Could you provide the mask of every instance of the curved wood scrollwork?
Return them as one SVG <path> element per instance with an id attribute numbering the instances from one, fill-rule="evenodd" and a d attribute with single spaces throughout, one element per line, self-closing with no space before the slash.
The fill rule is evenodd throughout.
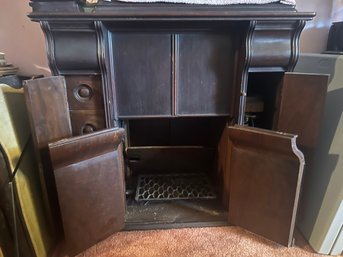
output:
<path id="1" fill-rule="evenodd" d="M 44 33 L 45 38 L 47 55 L 49 67 L 51 71 L 52 75 L 59 75 L 59 71 L 56 64 L 55 52 L 55 48 L 53 36 L 50 28 L 49 22 L 45 21 L 41 21 L 40 24 L 42 29 Z"/>

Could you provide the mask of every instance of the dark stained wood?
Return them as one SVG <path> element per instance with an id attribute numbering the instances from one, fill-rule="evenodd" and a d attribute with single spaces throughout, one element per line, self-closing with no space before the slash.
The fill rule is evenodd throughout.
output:
<path id="1" fill-rule="evenodd" d="M 66 83 L 67 89 L 68 102 L 70 110 L 92 110 L 103 109 L 103 102 L 101 82 L 101 76 L 77 76 L 65 76 Z"/>
<path id="2" fill-rule="evenodd" d="M 328 75 L 305 74 L 291 73 L 285 73 L 282 85 L 279 89 L 276 105 L 275 112 L 273 130 L 291 133 L 299 135 L 298 142 L 299 147 L 306 149 L 315 149 L 320 127 L 326 96 L 328 84 Z"/>
<path id="3" fill-rule="evenodd" d="M 163 146 L 170 145 L 170 135 L 171 137 L 170 130 L 170 123 L 173 121 L 169 119 L 136 119 L 134 120 L 130 120 L 126 123 L 128 123 L 128 131 L 129 141 L 128 146 Z"/>
<path id="4" fill-rule="evenodd" d="M 237 225 L 286 246 L 291 246 L 292 244 L 295 221 L 304 162 L 303 154 L 296 148 L 296 136 L 294 135 L 253 128 L 242 126 L 229 127 L 230 148 L 229 152 L 230 156 L 229 172 L 230 176 L 229 223 Z"/>
<path id="5" fill-rule="evenodd" d="M 205 146 L 214 148 L 217 146 L 222 130 L 225 126 L 227 119 L 226 117 L 198 117 L 194 118 L 188 117 L 184 118 L 172 119 L 138 119 L 129 121 L 129 133 L 130 137 L 129 142 L 129 146 Z"/>
<path id="6" fill-rule="evenodd" d="M 176 114 L 175 98 L 177 77 L 176 70 L 183 70 L 183 66 L 178 68 L 176 54 L 179 44 L 171 43 L 172 39 L 185 36 L 192 45 L 186 43 L 186 47 L 194 47 L 200 50 L 196 53 L 187 51 L 186 65 L 194 63 L 201 64 L 202 57 L 209 59 L 210 63 L 202 63 L 203 70 L 200 66 L 199 73 L 194 76 L 185 76 L 185 80 L 192 78 L 191 84 L 195 87 L 200 85 L 198 78 L 205 77 L 204 82 L 213 82 L 214 77 L 210 75 L 214 66 L 220 81 L 213 86 L 200 88 L 206 93 L 213 93 L 216 98 L 215 103 L 206 101 L 211 95 L 206 98 L 192 89 L 188 95 L 181 95 L 183 105 L 191 105 L 184 109 L 181 104 L 179 115 L 214 115 L 221 114 L 233 116 L 239 124 L 243 124 L 244 116 L 244 108 L 248 70 L 263 71 L 288 71 L 292 70 L 299 54 L 299 36 L 306 20 L 313 19 L 314 13 L 297 12 L 294 8 L 283 4 L 217 6 L 173 4 L 146 4 L 111 2 L 100 1 L 93 10 L 83 8 L 82 2 L 68 1 L 40 1 L 36 0 L 31 2 L 34 11 L 29 16 L 35 21 L 40 21 L 46 37 L 49 64 L 54 74 L 88 74 L 101 73 L 104 98 L 105 121 L 107 127 L 117 126 L 118 114 L 121 118 L 164 117 Z M 230 77 L 232 93 L 228 94 L 228 89 L 224 84 L 226 76 Z M 222 49 L 225 53 L 218 51 L 226 39 L 219 39 L 227 37 L 228 45 Z M 223 71 L 221 63 L 224 59 L 228 70 Z M 210 39 L 202 40 L 213 33 L 218 35 Z M 125 93 L 126 88 L 134 89 L 132 94 Z M 173 80 L 173 91 L 166 85 Z M 207 54 L 212 48 L 215 53 L 212 57 Z M 140 71 L 150 76 L 139 76 Z M 153 93 L 157 94 L 152 97 L 146 96 Z M 131 57 L 126 59 L 126 51 Z M 224 96 L 230 99 L 225 103 Z M 194 36 L 201 40 L 190 39 Z M 207 49 L 206 44 L 213 45 Z M 222 94 L 214 92 L 222 90 Z M 205 112 L 200 114 L 197 109 Z M 121 113 L 121 107 L 126 113 Z M 182 43 L 180 49 L 182 55 Z M 115 90 L 111 89 L 115 85 Z"/>
<path id="7" fill-rule="evenodd" d="M 177 78 L 176 82 L 177 98 L 177 115 L 216 115 L 220 114 L 230 115 L 233 111 L 231 108 L 233 96 L 234 63 L 236 47 L 235 42 L 235 37 L 230 35 L 229 31 L 224 34 L 197 34 L 188 33 L 178 35 L 176 60 L 177 64 L 176 74 Z"/>
<path id="8" fill-rule="evenodd" d="M 284 71 L 292 71 L 299 54 L 299 37 L 306 20 L 313 19 L 314 13 L 297 12 L 294 8 L 282 4 L 217 6 L 172 4 L 139 4 L 101 1 L 95 6 L 85 9 L 82 1 L 53 1 L 31 0 L 33 11 L 30 16 L 33 21 L 40 21 L 46 38 L 49 63 L 54 74 L 92 76 L 101 77 L 101 85 L 94 86 L 94 91 L 103 93 L 102 107 L 97 100 L 86 105 L 79 104 L 70 97 L 73 134 L 90 132 L 103 126 L 118 127 L 123 119 L 132 137 L 128 137 L 128 146 L 164 145 L 171 146 L 199 145 L 213 148 L 208 155 L 214 153 L 219 141 L 218 174 L 226 204 L 230 201 L 230 221 L 285 245 L 291 245 L 303 160 L 301 153 L 291 148 L 295 145 L 295 136 L 240 127 L 225 129 L 220 140 L 220 133 L 224 127 L 223 120 L 232 120 L 243 125 L 249 72 L 263 72 L 272 85 Z M 94 149 L 78 148 L 64 152 L 70 155 L 55 162 L 62 163 L 60 169 L 80 169 L 75 172 L 60 173 L 62 194 L 70 194 L 76 204 L 86 204 L 84 192 L 80 189 L 80 195 L 73 195 L 63 187 L 74 181 L 91 178 L 89 168 L 79 164 L 88 162 L 92 165 L 102 158 L 107 150 L 96 157 L 84 160 L 100 149 L 104 142 L 93 143 Z M 151 163 L 151 155 L 159 156 L 163 165 L 168 168 L 186 163 L 188 155 L 200 158 L 201 154 L 187 150 L 155 149 L 141 150 L 143 160 L 150 163 L 139 167 L 148 169 L 160 166 Z M 179 118 L 156 121 L 147 118 L 174 118 L 178 116 L 224 116 L 215 126 L 195 119 L 183 120 Z M 268 120 L 274 110 L 270 103 L 274 103 L 277 83 L 268 97 L 272 100 L 263 106 Z M 78 222 L 67 201 L 62 200 L 73 218 Z M 70 165 L 70 158 L 79 158 L 77 166 Z M 96 240 L 90 239 L 79 246 L 92 245 Z M 134 163 L 134 157 L 128 148 L 128 155 Z M 100 194 L 106 189 L 98 189 L 93 195 Z M 116 153 L 120 155 L 122 149 L 118 149 Z M 110 159 L 105 159 L 103 163 L 109 163 Z M 271 72 L 279 72 L 270 77 Z M 83 94 L 87 94 L 87 89 L 83 89 Z M 112 208 L 106 203 L 105 208 Z M 114 196 L 110 194 L 106 200 Z"/>
<path id="9" fill-rule="evenodd" d="M 215 156 L 215 149 L 211 148 L 191 146 L 186 147 L 131 147 L 126 149 L 126 156 L 128 161 L 128 165 L 135 174 L 154 174 L 152 173 L 163 174 L 188 173 L 206 173 L 211 174 L 215 166 L 214 164 Z"/>
<path id="10" fill-rule="evenodd" d="M 124 130 L 120 129 L 111 129 L 97 132 L 90 134 L 63 140 L 49 144 L 49 148 L 54 171 L 63 224 L 65 238 L 69 253 L 73 255 L 77 254 L 123 228 L 124 224 L 125 202 L 123 156 L 122 142 L 124 135 Z"/>
<path id="11" fill-rule="evenodd" d="M 79 13 L 82 8 L 83 3 L 76 0 L 72 1 L 57 0 L 47 2 L 43 0 L 32 0 L 31 3 L 34 12 L 28 16 L 34 20 L 52 18 L 56 20 L 70 19 L 76 15 L 81 20 L 98 19 L 111 20 L 124 20 L 130 18 L 127 22 L 133 22 L 144 18 L 149 19 L 158 17 L 162 20 L 177 19 L 182 21 L 192 19 L 205 20 L 212 21 L 215 17 L 221 21 L 226 20 L 277 20 L 304 19 L 308 20 L 314 17 L 316 13 L 310 12 L 296 12 L 294 6 L 290 6 L 281 4 L 255 5 L 227 5 L 223 6 L 209 5 L 193 5 L 162 3 L 126 3 L 115 1 L 110 2 L 102 1 L 96 5 L 97 8 L 91 12 Z M 52 8 L 57 11 L 53 13 L 51 11 Z"/>
<path id="12" fill-rule="evenodd" d="M 87 23 L 78 24 L 70 23 L 66 26 L 60 27 L 59 23 L 54 25 L 55 26 L 50 27 L 54 50 L 54 62 L 60 74 L 68 74 L 68 72 L 75 73 L 80 73 L 80 71 L 98 72 L 99 68 L 97 57 L 97 48 L 93 47 L 96 45 L 96 34 L 93 27 L 92 29 L 93 23 Z"/>
<path id="13" fill-rule="evenodd" d="M 45 148 L 49 142 L 55 141 L 67 137 L 71 136 L 71 126 L 70 119 L 68 114 L 69 112 L 66 89 L 65 79 L 59 75 L 55 77 L 52 77 L 29 80 L 26 81 L 24 86 L 26 102 L 30 117 L 29 116 L 34 136 L 34 140 L 38 148 Z"/>
<path id="14" fill-rule="evenodd" d="M 145 115 L 151 116 L 158 115 L 171 115 L 172 101 L 171 93 L 172 91 L 171 85 L 172 79 L 171 38 L 171 34 L 154 34 L 150 33 L 146 34 L 138 33 L 113 33 L 113 46 L 115 83 L 115 87 L 118 110 L 118 117 L 140 116 Z"/>
<path id="15" fill-rule="evenodd" d="M 228 208 L 230 188 L 230 175 L 229 168 L 231 155 L 230 153 L 231 147 L 231 143 L 229 140 L 229 128 L 225 127 L 223 130 L 218 146 L 217 151 L 217 182 L 219 189 L 220 187 L 221 198 L 223 205 Z"/>
<path id="16" fill-rule="evenodd" d="M 70 111 L 70 117 L 72 125 L 72 129 L 73 133 L 74 136 L 81 135 L 97 131 L 105 128 L 105 122 L 104 111 L 102 110 L 78 110 L 76 111 Z"/>
<path id="17" fill-rule="evenodd" d="M 58 227 L 60 218 L 55 182 L 52 169 L 48 151 L 48 143 L 71 136 L 72 132 L 69 114 L 65 81 L 63 77 L 50 77 L 24 81 L 24 87 L 25 97 L 33 140 L 39 165 L 39 170 L 42 186 L 44 201 L 48 214 L 48 220 Z"/>
<path id="18" fill-rule="evenodd" d="M 277 91 L 281 87 L 284 74 L 283 72 L 250 72 L 249 75 L 248 80 L 247 97 L 257 97 L 262 100 L 263 104 L 263 112 L 258 113 L 256 118 L 254 122 L 255 127 L 273 130 L 273 123 L 275 116 L 275 111 Z M 246 112 L 248 112 L 248 98 L 246 101 Z"/>
<path id="19" fill-rule="evenodd" d="M 299 53 L 299 49 L 298 44 L 301 31 L 305 25 L 305 21 L 301 20 L 294 21 L 288 20 L 290 21 L 258 21 L 256 24 L 251 43 L 251 50 L 252 54 L 250 70 L 268 70 L 283 71 L 287 70 L 292 71 L 296 63 Z M 273 34 L 273 38 L 269 36 Z"/>

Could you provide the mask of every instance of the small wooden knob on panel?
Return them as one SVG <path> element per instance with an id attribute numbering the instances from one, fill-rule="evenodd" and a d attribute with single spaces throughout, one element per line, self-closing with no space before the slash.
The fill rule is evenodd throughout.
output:
<path id="1" fill-rule="evenodd" d="M 80 84 L 76 89 L 74 92 L 74 94 L 77 100 L 82 101 L 87 101 L 91 99 L 93 94 L 93 90 L 92 89 L 89 85 L 85 84 Z"/>
<path id="2" fill-rule="evenodd" d="M 94 125 L 90 124 L 84 124 L 86 125 L 82 126 L 81 130 L 81 134 L 88 134 L 93 132 L 96 131 L 96 127 Z"/>

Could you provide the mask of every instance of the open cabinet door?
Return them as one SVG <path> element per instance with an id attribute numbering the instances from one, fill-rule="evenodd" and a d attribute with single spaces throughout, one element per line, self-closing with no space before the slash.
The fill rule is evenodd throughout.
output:
<path id="1" fill-rule="evenodd" d="M 229 214 L 229 223 L 240 226 L 250 231 L 263 236 L 282 245 L 288 246 L 292 245 L 294 227 L 304 162 L 303 154 L 297 148 L 295 135 L 288 134 L 243 126 L 228 127 L 229 140 L 228 155 L 230 162 L 226 170 L 230 175 Z"/>
<path id="2" fill-rule="evenodd" d="M 329 75 L 321 74 L 285 73 L 282 84 L 278 91 L 274 117 L 273 130 L 295 134 L 299 136 L 297 143 L 300 149 L 306 152 L 311 151 L 315 148 L 319 133 L 320 126 L 325 104 Z"/>
<path id="3" fill-rule="evenodd" d="M 79 253 L 123 228 L 124 224 L 125 204 L 124 177 L 122 149 L 122 143 L 124 135 L 124 129 L 109 129 L 81 136 L 63 140 L 48 145 L 53 166 L 62 218 L 64 232 L 67 249 L 70 254 L 75 255 Z"/>

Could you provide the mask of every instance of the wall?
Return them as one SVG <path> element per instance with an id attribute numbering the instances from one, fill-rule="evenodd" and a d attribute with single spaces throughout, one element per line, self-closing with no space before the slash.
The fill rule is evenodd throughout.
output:
<path id="1" fill-rule="evenodd" d="M 45 51 L 45 47 L 43 34 L 38 23 L 31 22 L 26 15 L 31 11 L 27 1 L 17 0 L 1 0 L 0 19 L 0 52 L 5 52 L 7 60 L 20 68 L 20 73 L 25 75 L 40 74 L 48 75 L 49 71 Z M 317 15 L 313 22 L 309 22 L 305 28 L 301 38 L 301 51 L 309 53 L 319 53 L 326 49 L 327 36 L 332 17 L 332 5 L 334 2 L 335 10 L 335 16 L 337 20 L 342 13 L 343 0 L 297 0 L 297 9 L 300 11 L 316 11 Z M 340 6 L 340 13 L 337 12 Z"/>
<path id="2" fill-rule="evenodd" d="M 328 33 L 330 27 L 332 22 L 332 6 L 333 0 L 327 0 L 325 1 L 321 0 L 297 0 L 297 5 L 296 9 L 299 11 L 303 11 L 316 12 L 317 14 L 313 21 L 307 23 L 301 36 L 300 44 L 300 48 L 301 52 L 308 53 L 319 53 L 323 52 L 326 48 Z"/>
<path id="3" fill-rule="evenodd" d="M 38 23 L 31 22 L 27 16 L 31 9 L 27 1 L 19 0 L 0 0 L 1 4 L 0 11 L 0 52 L 5 52 L 7 62 L 12 64 L 20 68 L 20 75 L 36 75 L 41 74 L 46 75 L 50 74 L 46 58 L 44 37 L 42 32 Z"/>
<path id="4" fill-rule="evenodd" d="M 336 22 L 343 21 L 343 0 L 333 0 L 333 4 L 332 11 L 333 22 Z"/>

